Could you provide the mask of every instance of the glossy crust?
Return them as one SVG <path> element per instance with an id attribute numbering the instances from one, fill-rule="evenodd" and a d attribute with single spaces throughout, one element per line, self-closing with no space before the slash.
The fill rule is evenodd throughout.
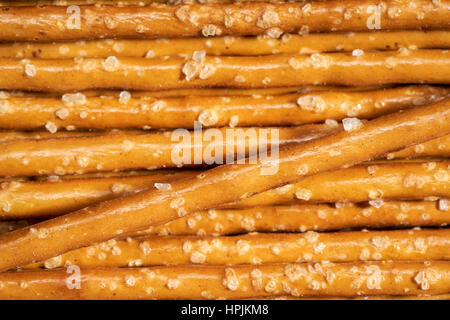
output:
<path id="1" fill-rule="evenodd" d="M 219 299 L 235 299 L 289 295 L 294 296 L 349 297 L 375 295 L 409 295 L 409 296 L 446 294 L 450 292 L 450 262 L 368 262 L 364 263 L 352 263 L 278 264 L 230 266 L 180 266 L 145 268 L 80 268 L 79 273 L 73 269 L 67 269 L 39 271 L 9 272 L 0 274 L 0 280 L 4 286 L 0 293 L 0 299 Z"/>
<path id="2" fill-rule="evenodd" d="M 193 212 L 211 208 L 240 199 L 244 199 L 267 190 L 300 180 L 306 176 L 357 164 L 389 152 L 445 135 L 450 134 L 450 116 L 449 99 L 435 104 L 412 109 L 384 116 L 363 124 L 359 129 L 348 132 L 343 131 L 311 141 L 286 146 L 280 151 L 277 161 L 261 158 L 257 164 L 237 164 L 223 165 L 204 172 L 193 178 L 179 180 L 171 184 L 171 190 L 148 190 L 118 199 L 103 202 L 97 205 L 40 223 L 30 228 L 24 228 L 0 236 L 0 270 L 5 271 L 11 268 L 50 258 L 71 250 L 114 238 L 123 234 L 162 224 Z M 330 156 L 330 151 L 340 150 L 340 156 Z M 218 190 L 222 190 L 219 195 L 211 197 Z"/>
<path id="3" fill-rule="evenodd" d="M 246 209 L 214 209 L 195 213 L 190 217 L 184 217 L 156 227 L 149 228 L 145 230 L 129 234 L 130 238 L 151 235 L 211 235 L 215 236 L 236 234 L 250 232 L 296 232 L 337 230 L 347 228 L 419 227 L 444 227 L 450 224 L 450 218 L 447 210 L 440 210 L 439 202 L 429 201 L 391 201 L 383 203 L 380 208 L 364 205 L 348 204 L 337 207 L 325 204 L 259 207 Z M 0 221 L 0 233 L 4 233 L 21 228 L 36 222 L 25 220 Z"/>
<path id="4" fill-rule="evenodd" d="M 238 96 L 261 95 L 276 95 L 292 93 L 302 93 L 306 92 L 331 90 L 354 91 L 374 90 L 393 87 L 391 86 L 350 87 L 322 86 L 292 86 L 290 87 L 262 88 L 248 89 L 226 88 L 202 88 L 180 89 L 153 91 L 134 91 L 130 92 L 133 97 L 138 97 L 142 98 L 146 97 L 155 98 L 172 97 L 195 96 Z M 13 91 L 0 91 L 0 99 L 4 100 L 13 97 L 38 98 L 62 98 L 63 93 L 59 92 L 35 92 Z M 79 92 L 88 97 L 112 97 L 119 98 L 120 94 L 124 90 L 89 90 Z"/>
<path id="5" fill-rule="evenodd" d="M 146 131 L 136 130 L 119 130 L 97 131 L 60 131 L 53 133 L 46 131 L 11 131 L 0 131 L 0 143 L 9 142 L 17 140 L 40 140 L 73 138 L 92 137 L 104 135 L 112 136 L 115 135 L 131 135 L 142 134 Z"/>
<path id="6" fill-rule="evenodd" d="M 199 173 L 195 171 L 179 171 L 181 172 L 153 173 L 149 172 L 145 175 L 139 174 L 140 175 L 128 174 L 126 176 L 98 177 L 89 177 L 86 179 L 80 179 L 71 177 L 67 179 L 50 178 L 46 180 L 25 182 L 18 181 L 7 181 L 0 184 L 2 196 L 2 219 L 32 218 L 50 218 L 86 207 L 95 204 L 149 188 L 154 188 L 154 183 L 168 183 L 176 180 L 194 176 Z"/>
<path id="7" fill-rule="evenodd" d="M 347 117 L 372 118 L 402 109 L 431 103 L 450 95 L 450 89 L 443 87 L 417 86 L 406 86 L 397 88 L 350 92 L 346 90 L 333 90 L 275 95 L 219 96 L 194 96 L 158 98 L 140 93 L 129 94 L 131 98 L 105 97 L 89 97 L 81 98 L 80 102 L 68 102 L 70 94 L 62 98 L 12 97 L 0 100 L 6 111 L 0 115 L 0 129 L 27 130 L 40 129 L 50 122 L 58 128 L 95 129 L 130 128 L 194 128 L 194 121 L 199 121 L 205 126 L 211 127 L 234 126 L 266 126 L 299 125 L 311 123 L 323 122 L 328 119 L 341 120 Z M 208 113 L 211 117 L 205 118 Z"/>
<path id="8" fill-rule="evenodd" d="M 422 200 L 426 198 L 450 198 L 449 179 L 449 161 L 427 161 L 417 162 L 408 162 L 369 164 L 355 166 L 350 168 L 327 172 L 308 177 L 297 183 L 286 185 L 280 188 L 267 191 L 249 198 L 224 206 L 228 208 L 251 208 L 259 206 L 270 206 L 284 204 L 303 203 L 338 203 L 339 207 L 346 203 L 371 201 L 378 206 L 383 204 L 378 200 Z M 90 177 L 78 178 L 74 176 L 69 178 L 25 182 L 18 183 L 14 182 L 4 183 L 0 190 L 1 218 L 6 219 L 16 218 L 52 217 L 97 204 L 102 201 L 119 197 L 127 193 L 136 192 L 146 188 L 152 188 L 154 183 L 166 183 L 189 177 L 194 177 L 199 171 L 185 171 L 162 174 L 147 175 L 152 172 L 138 172 L 134 173 L 112 174 L 107 173 L 104 177 L 97 175 Z M 161 188 L 170 187 L 169 183 Z"/>
<path id="9" fill-rule="evenodd" d="M 57 92 L 97 89 L 112 89 L 151 90 L 210 87 L 253 88 L 312 85 L 333 85 L 364 86 L 390 84 L 420 83 L 437 84 L 450 84 L 450 77 L 445 66 L 450 65 L 450 52 L 446 50 L 415 50 L 404 53 L 390 52 L 367 52 L 361 56 L 356 57 L 349 53 L 331 53 L 307 55 L 286 54 L 256 57 L 207 57 L 197 61 L 180 58 L 158 59 L 111 57 L 104 59 L 97 58 L 75 59 L 24 59 L 0 58 L 0 89 Z"/>
<path id="10" fill-rule="evenodd" d="M 344 2 L 336 0 L 321 1 L 274 3 L 269 6 L 265 3 L 253 2 L 231 4 L 155 5 L 145 7 L 91 6 L 80 6 L 80 23 L 72 16 L 77 13 L 73 11 L 67 12 L 67 8 L 55 6 L 41 7 L 11 7 L 0 12 L 0 40 L 15 41 L 23 40 L 42 41 L 107 38 L 144 38 L 194 36 L 242 35 L 275 34 L 283 32 L 368 31 L 376 29 L 389 30 L 424 29 L 447 29 L 450 16 L 449 0 L 434 2 L 424 0 L 413 0 L 406 3 L 390 0 L 385 0 L 381 6 L 378 0 L 348 0 Z"/>
<path id="11" fill-rule="evenodd" d="M 272 128 L 255 128 L 233 129 L 227 128 L 203 130 L 200 134 L 184 131 L 182 136 L 176 131 L 157 132 L 151 133 L 139 132 L 116 132 L 112 134 L 97 134 L 61 139 L 23 139 L 11 140 L 2 144 L 3 150 L 0 157 L 0 176 L 29 176 L 51 174 L 58 175 L 119 170 L 168 168 L 180 167 L 183 165 L 224 163 L 228 156 L 234 158 L 241 158 L 257 152 L 265 145 L 270 150 L 276 146 L 316 139 L 339 130 L 339 126 L 317 125 L 309 125 L 298 127 Z M 210 137 L 214 132 L 216 138 L 218 133 L 223 139 L 217 140 Z M 223 157 L 219 155 L 218 150 L 222 150 Z M 233 133 L 243 133 L 234 137 Z M 196 155 L 201 151 L 200 156 Z"/>
<path id="12" fill-rule="evenodd" d="M 241 131 L 230 131 L 242 134 L 235 137 L 227 132 L 232 128 L 210 129 L 203 130 L 200 134 L 185 131 L 183 140 L 178 131 L 172 131 L 148 133 L 125 132 L 110 134 L 94 134 L 90 136 L 75 137 L 60 139 L 25 139 L 11 140 L 2 144 L 3 151 L 0 156 L 0 176 L 16 176 L 80 174 L 95 172 L 119 170 L 171 168 L 187 165 L 200 164 L 219 164 L 224 163 L 229 155 L 233 159 L 248 156 L 249 152 L 253 154 L 266 145 L 269 151 L 276 146 L 291 143 L 312 140 L 332 133 L 339 130 L 339 126 L 317 125 L 307 125 L 299 127 L 269 128 L 253 128 L 235 129 Z M 210 138 L 212 133 L 219 134 L 223 139 L 218 140 Z M 222 150 L 223 157 L 219 155 L 218 150 Z M 244 133 L 253 138 L 249 139 Z M 200 157 L 196 155 L 201 151 Z M 187 155 L 184 159 L 182 154 Z M 218 152 L 213 154 L 212 150 Z"/>
<path id="13" fill-rule="evenodd" d="M 387 159 L 409 158 L 420 157 L 450 157 L 450 136 L 445 136 L 440 138 L 429 141 L 426 143 L 412 147 L 406 148 L 397 152 L 388 154 L 386 156 Z"/>
<path id="14" fill-rule="evenodd" d="M 397 50 L 401 48 L 418 49 L 443 49 L 450 48 L 450 33 L 446 31 L 384 31 L 378 32 L 307 34 L 308 35 L 285 34 L 280 40 L 268 37 L 242 37 L 184 38 L 144 40 L 117 40 L 113 39 L 86 41 L 47 43 L 30 43 L 0 44 L 0 57 L 24 58 L 61 59 L 81 57 L 101 57 L 105 58 L 109 56 L 158 58 L 166 56 L 190 56 L 196 51 L 204 51 L 208 55 L 249 56 L 266 55 L 282 53 L 307 53 L 364 50 Z"/>
<path id="15" fill-rule="evenodd" d="M 286 204 L 296 202 L 330 202 L 339 203 L 368 201 L 380 199 L 387 200 L 421 200 L 428 197 L 435 197 L 450 198 L 449 161 L 435 162 L 428 162 L 382 163 L 374 165 L 369 164 L 315 175 L 293 184 L 274 189 L 241 201 L 235 205 L 240 208 L 250 208 L 254 206 L 281 204 Z"/>
<path id="16" fill-rule="evenodd" d="M 112 240 L 96 245 L 69 252 L 40 264 L 25 267 L 34 268 L 40 267 L 55 268 L 71 264 L 81 267 L 123 267 L 194 264 L 223 265 L 310 262 L 330 261 L 335 262 L 370 261 L 381 261 L 392 260 L 399 261 L 450 260 L 450 230 L 404 230 L 360 232 L 317 233 L 312 231 L 300 234 L 277 233 L 260 234 L 256 233 L 227 237 L 185 236 L 158 236 L 121 240 Z"/>
<path id="17" fill-rule="evenodd" d="M 104 5 L 125 6 L 140 6 L 140 7 L 157 3 L 176 3 L 178 0 L 8 0 L 4 1 L 0 1 L 0 7 L 5 6 L 19 6 L 42 5 L 62 6 L 64 7 L 68 5 L 99 5 L 106 6 Z M 231 3 L 235 2 L 235 0 L 189 0 L 190 3 Z M 239 0 L 239 2 L 244 2 L 248 1 L 253 2 L 261 1 L 262 2 L 267 0 Z M 273 2 L 284 2 L 284 0 L 273 0 Z"/>
<path id="18" fill-rule="evenodd" d="M 259 207 L 244 209 L 217 209 L 196 213 L 192 216 L 178 219 L 165 224 L 132 234 L 133 236 L 152 235 L 229 235 L 248 232 L 302 232 L 316 230 L 337 230 L 347 228 L 363 228 L 443 226 L 450 224 L 450 218 L 447 210 L 439 210 L 438 202 L 428 201 L 388 201 L 378 208 L 367 205 L 346 204 L 337 208 L 333 205 L 321 204 L 313 205 L 309 204 L 301 205 Z"/>

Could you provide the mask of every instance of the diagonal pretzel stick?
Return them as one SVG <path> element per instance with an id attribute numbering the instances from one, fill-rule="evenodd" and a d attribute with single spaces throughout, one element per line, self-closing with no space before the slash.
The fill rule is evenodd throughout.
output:
<path id="1" fill-rule="evenodd" d="M 427 141 L 450 133 L 450 114 L 449 101 L 445 100 L 436 104 L 396 113 L 378 118 L 348 132 L 342 131 L 335 134 L 304 143 L 290 145 L 282 149 L 277 160 L 269 162 L 264 158 L 256 164 L 236 164 L 224 165 L 204 172 L 193 178 L 189 178 L 172 183 L 170 190 L 148 190 L 129 196 L 101 203 L 97 206 L 89 207 L 73 213 L 5 234 L 0 236 L 0 271 L 53 257 L 74 249 L 111 239 L 122 234 L 140 230 L 150 226 L 159 225 L 196 211 L 216 207 L 222 204 L 246 198 L 270 189 L 300 180 L 306 176 L 360 163 L 391 151 Z M 272 168 L 277 165 L 276 174 L 267 175 Z M 331 156 L 335 150 L 340 150 L 340 156 Z M 219 190 L 221 196 L 210 196 Z"/>
<path id="2" fill-rule="evenodd" d="M 373 201 L 374 205 L 381 206 L 380 200 L 422 200 L 426 198 L 450 198 L 448 183 L 448 161 L 421 161 L 417 162 L 374 163 L 355 166 L 350 168 L 327 172 L 306 178 L 299 182 L 263 192 L 263 193 L 222 207 L 240 209 L 283 204 L 336 202 L 336 203 Z M 78 209 L 145 189 L 152 188 L 154 183 L 162 183 L 160 188 L 170 188 L 170 182 L 187 177 L 194 177 L 199 171 L 168 172 L 136 171 L 138 172 L 110 173 L 63 177 L 59 179 L 24 182 L 7 181 L 1 185 L 0 196 L 2 210 L 0 217 L 4 219 L 31 218 L 47 218 L 65 214 Z"/>

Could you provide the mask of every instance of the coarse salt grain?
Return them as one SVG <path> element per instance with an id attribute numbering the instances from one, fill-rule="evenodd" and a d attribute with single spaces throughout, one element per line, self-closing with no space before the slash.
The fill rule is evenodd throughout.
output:
<path id="1" fill-rule="evenodd" d="M 119 66 L 119 62 L 117 58 L 114 56 L 108 56 L 102 63 L 102 65 L 105 71 L 110 72 L 116 71 Z"/>
<path id="2" fill-rule="evenodd" d="M 450 206 L 450 200 L 448 199 L 440 199 L 438 203 L 439 210 L 444 211 L 448 211 Z"/>
<path id="3" fill-rule="evenodd" d="M 31 64 L 25 64 L 24 67 L 24 74 L 29 77 L 33 77 L 35 76 L 37 72 L 35 66 Z"/>
<path id="4" fill-rule="evenodd" d="M 358 130 L 362 125 L 362 122 L 357 118 L 346 118 L 342 120 L 343 126 L 345 131 L 349 132 L 354 130 Z"/>
<path id="5" fill-rule="evenodd" d="M 57 132 L 57 126 L 52 122 L 48 122 L 45 124 L 45 128 L 48 129 L 46 130 L 53 134 Z"/>
<path id="6" fill-rule="evenodd" d="M 64 94 L 62 97 L 63 104 L 67 106 L 80 105 L 82 105 L 86 103 L 86 97 L 84 94 L 80 93 L 75 93 L 73 94 Z"/>
<path id="7" fill-rule="evenodd" d="M 125 104 L 131 99 L 131 95 L 130 92 L 126 91 L 122 91 L 119 95 L 119 103 L 121 104 Z"/>
<path id="8" fill-rule="evenodd" d="M 356 49 L 352 51 L 352 56 L 357 57 L 364 55 L 364 51 L 360 49 Z"/>

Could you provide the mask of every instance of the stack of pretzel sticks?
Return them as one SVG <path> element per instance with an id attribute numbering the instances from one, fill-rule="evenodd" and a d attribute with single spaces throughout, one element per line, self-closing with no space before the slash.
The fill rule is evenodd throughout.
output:
<path id="1" fill-rule="evenodd" d="M 450 1 L 319 1 L 279 2 L 218 0 L 205 2 L 117 1 L 0 1 L 0 145 L 0 298 L 5 299 L 358 299 L 447 299 L 450 292 L 449 172 L 450 136 L 450 59 Z M 261 173 L 274 165 L 274 154 L 262 156 L 261 149 L 277 150 L 276 172 L 270 176 Z M 79 279 L 69 272 L 79 268 Z M 175 161 L 181 147 L 184 156 Z M 218 165 L 232 159 L 235 163 Z"/>

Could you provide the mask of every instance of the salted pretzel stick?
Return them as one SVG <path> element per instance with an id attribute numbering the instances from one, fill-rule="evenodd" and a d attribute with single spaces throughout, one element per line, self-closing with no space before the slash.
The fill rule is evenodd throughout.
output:
<path id="1" fill-rule="evenodd" d="M 350 204 L 337 208 L 330 205 L 302 205 L 259 207 L 247 209 L 210 210 L 196 213 L 191 217 L 184 217 L 160 226 L 137 232 L 127 235 L 133 237 L 138 237 L 148 235 L 229 235 L 248 232 L 274 232 L 278 231 L 291 232 L 318 230 L 324 231 L 329 230 L 336 230 L 346 228 L 354 228 L 407 227 L 435 227 L 448 225 L 450 221 L 448 210 L 444 210 L 444 199 L 437 202 L 432 201 L 420 202 L 386 202 L 379 208 Z M 0 221 L 0 233 L 8 232 L 37 222 L 26 220 Z"/>
<path id="2" fill-rule="evenodd" d="M 82 267 L 123 267 L 194 264 L 231 265 L 243 264 L 313 262 L 326 261 L 339 262 L 393 260 L 397 261 L 450 260 L 450 230 L 408 230 L 359 232 L 316 233 L 312 231 L 301 234 L 277 233 L 239 235 L 227 237 L 185 236 L 155 236 L 117 240 L 112 240 L 96 245 L 72 251 L 38 264 L 28 266 L 24 268 L 36 268 L 40 267 L 53 268 L 61 267 L 72 264 Z"/>
<path id="3" fill-rule="evenodd" d="M 343 131 L 311 141 L 292 144 L 282 148 L 276 160 L 269 158 L 262 158 L 255 164 L 235 164 L 223 165 L 204 172 L 195 177 L 175 181 L 168 190 L 149 189 L 139 193 L 109 201 L 40 223 L 30 228 L 24 228 L 0 236 L 0 267 L 1 271 L 54 257 L 68 251 L 117 237 L 121 235 L 164 223 L 197 211 L 211 208 L 240 199 L 244 199 L 261 192 L 299 180 L 306 176 L 357 164 L 389 152 L 445 135 L 450 133 L 450 116 L 449 99 L 435 104 L 412 109 L 378 118 L 348 132 Z M 338 157 L 332 155 L 335 150 L 341 150 Z M 219 189 L 220 195 L 212 196 Z"/>
<path id="4" fill-rule="evenodd" d="M 0 280 L 4 285 L 4 289 L 0 291 L 0 299 L 219 299 L 235 299 L 289 295 L 297 297 L 306 296 L 334 297 L 339 296 L 343 297 L 387 295 L 437 295 L 450 293 L 450 262 L 371 262 L 360 263 L 266 264 L 255 266 L 244 265 L 240 266 L 181 266 L 142 268 L 76 268 L 39 271 L 7 272 L 0 274 Z"/>
<path id="5" fill-rule="evenodd" d="M 450 33 L 446 31 L 388 31 L 386 32 L 379 32 L 311 34 L 305 35 L 286 34 L 280 39 L 257 37 L 176 38 L 171 39 L 137 40 L 103 40 L 68 42 L 50 43 L 28 43 L 0 44 L 0 57 L 23 58 L 62 59 L 81 57 L 106 57 L 110 56 L 125 57 L 137 57 L 158 58 L 166 56 L 190 56 L 196 51 L 205 51 L 206 55 L 252 56 L 282 53 L 307 53 L 362 50 L 396 50 L 401 48 L 420 49 L 443 49 L 450 48 Z"/>
<path id="6" fill-rule="evenodd" d="M 332 53 L 305 55 L 286 54 L 256 57 L 198 57 L 197 61 L 180 58 L 159 59 L 129 58 L 117 58 L 113 56 L 104 59 L 98 58 L 76 59 L 26 59 L 0 58 L 0 89 L 15 90 L 43 91 L 47 92 L 98 89 L 114 89 L 151 90 L 210 87 L 253 88 L 312 85 L 336 85 L 363 86 L 404 83 L 450 84 L 450 77 L 445 66 L 450 64 L 450 52 L 446 50 L 415 50 L 404 53 L 390 52 L 367 52 L 359 56 L 354 56 L 349 53 Z"/>
<path id="7" fill-rule="evenodd" d="M 291 232 L 318 230 L 337 230 L 345 228 L 379 227 L 422 226 L 447 226 L 450 222 L 450 218 L 447 210 L 440 209 L 439 202 L 428 201 L 420 202 L 393 201 L 384 203 L 381 207 L 366 206 L 349 204 L 337 208 L 333 206 L 324 204 L 314 205 L 309 204 L 305 205 L 279 206 L 258 207 L 245 209 L 217 209 L 196 213 L 191 217 L 184 217 L 170 222 L 166 224 L 135 233 L 129 236 L 154 235 L 228 235 L 249 232 L 274 232 L 278 231 Z"/>
<path id="8" fill-rule="evenodd" d="M 0 115 L 0 128 L 26 130 L 46 127 L 88 129 L 137 128 L 193 128 L 195 121 L 199 121 L 205 126 L 246 126 L 295 125 L 322 122 L 328 119 L 341 120 L 349 116 L 364 118 L 372 118 L 405 108 L 431 103 L 450 95 L 450 89 L 443 87 L 410 86 L 397 88 L 354 92 L 340 91 L 328 91 L 267 96 L 223 96 L 209 97 L 199 96 L 171 97 L 159 99 L 147 96 L 134 97 L 126 91 L 120 98 L 110 97 L 86 97 L 82 94 L 67 94 L 60 98 L 43 98 L 19 97 L 0 100 L 7 112 Z"/>
<path id="9" fill-rule="evenodd" d="M 132 133 L 128 134 L 124 132 L 107 135 L 96 135 L 89 137 L 84 136 L 61 139 L 49 139 L 33 140 L 29 139 L 11 140 L 2 144 L 3 150 L 0 155 L 0 176 L 29 176 L 47 174 L 55 174 L 59 175 L 76 173 L 80 174 L 101 171 L 125 170 L 146 168 L 151 169 L 166 167 L 179 167 L 183 165 L 224 163 L 230 155 L 232 159 L 240 158 L 257 153 L 264 145 L 269 151 L 276 146 L 296 142 L 309 141 L 340 130 L 338 126 L 318 125 L 306 125 L 308 126 L 280 128 L 213 129 L 205 130 L 199 133 L 185 131 L 183 136 L 176 132 L 171 132 L 142 134 Z M 212 133 L 220 135 L 222 139 L 210 138 Z M 217 152 L 212 155 L 211 150 Z M 218 154 L 220 148 L 222 155 Z"/>
<path id="10" fill-rule="evenodd" d="M 386 159 L 406 158 L 426 156 L 429 157 L 450 157 L 450 136 L 445 136 L 440 138 L 429 141 L 423 144 L 418 145 L 404 149 L 394 153 L 390 153 L 386 155 Z"/>
<path id="11" fill-rule="evenodd" d="M 20 6 L 43 5 L 64 6 L 73 5 L 101 5 L 103 6 L 108 5 L 112 5 L 122 7 L 131 5 L 140 7 L 157 3 L 166 3 L 173 4 L 179 2 L 176 0 L 109 0 L 24 0 L 22 1 L 8 0 L 6 1 L 0 1 L 0 7 L 5 6 Z M 233 0 L 189 0 L 189 3 L 231 3 L 236 2 Z M 267 1 L 265 0 L 241 0 L 238 2 L 255 1 Z M 272 2 L 282 2 L 285 0 L 272 0 Z"/>
<path id="12" fill-rule="evenodd" d="M 102 131 L 60 131 L 53 133 L 46 131 L 0 131 L 0 143 L 9 142 L 19 140 L 46 140 L 50 139 L 52 140 L 56 139 L 77 138 L 96 137 L 105 135 L 109 136 L 120 135 L 127 135 L 129 136 L 143 134 L 147 131 L 137 130 L 122 130 L 112 129 L 114 130 Z"/>
<path id="13" fill-rule="evenodd" d="M 195 171 L 182 171 L 178 172 L 166 172 L 134 176 L 134 175 L 123 177 L 122 176 L 81 179 L 51 179 L 47 181 L 40 181 L 20 182 L 12 181 L 1 184 L 1 218 L 6 219 L 29 218 L 45 218 L 74 211 L 99 202 L 119 197 L 130 193 L 134 193 L 149 188 L 153 188 L 155 183 L 161 183 L 163 188 L 167 183 L 176 180 L 194 176 L 199 173 Z M 28 201 L 33 198 L 33 202 Z"/>
<path id="14" fill-rule="evenodd" d="M 181 179 L 188 174 L 188 170 L 170 170 L 172 169 L 165 170 L 161 169 L 159 170 L 138 170 L 122 171 L 102 172 L 98 172 L 83 174 L 77 174 L 58 176 L 50 176 L 46 175 L 42 176 L 36 176 L 32 177 L 33 181 L 46 181 L 69 180 L 84 179 L 107 178 L 116 178 L 121 177 L 125 178 L 130 177 L 136 177 L 150 175 L 163 175 L 167 174 L 171 176 L 181 174 Z M 200 170 L 194 169 L 191 171 L 193 175 Z M 176 176 L 173 177 L 176 179 Z"/>
<path id="15" fill-rule="evenodd" d="M 311 177 L 307 177 L 299 182 L 264 192 L 258 195 L 229 204 L 225 205 L 226 208 L 236 208 L 240 209 L 283 204 L 321 202 L 334 202 L 338 203 L 371 201 L 375 207 L 382 205 L 382 200 L 421 200 L 425 198 L 450 198 L 448 174 L 449 161 L 435 162 L 425 162 L 391 163 L 365 164 L 346 169 L 322 173 Z M 164 189 L 172 188 L 164 178 L 166 174 L 144 175 L 137 171 L 137 175 L 126 175 L 92 178 L 79 178 L 73 177 L 69 179 L 17 183 L 13 181 L 2 185 L 0 192 L 0 218 L 7 218 L 52 217 L 99 203 L 100 201 L 119 197 L 125 192 L 136 192 L 145 188 L 153 187 L 154 183 L 163 183 L 159 188 Z M 194 171 L 185 171 L 170 175 L 171 182 L 183 178 L 195 176 L 198 172 Z"/>
<path id="16" fill-rule="evenodd" d="M 24 131 L 0 131 L 0 142 L 7 142 L 11 143 L 16 140 L 36 140 L 53 139 L 72 138 L 97 137 L 101 141 L 103 136 L 109 137 L 115 135 L 129 137 L 132 135 L 140 135 L 147 134 L 151 137 L 151 134 L 145 131 L 131 130 L 124 131 L 118 130 L 112 130 L 110 131 L 84 132 L 75 132 L 59 131 L 55 133 L 44 131 L 22 132 Z M 390 160 L 396 159 L 415 158 L 419 159 L 425 157 L 441 157 L 445 158 L 450 156 L 450 136 L 445 136 L 440 138 L 434 139 L 420 145 L 408 148 L 392 153 L 387 154 L 386 158 Z M 315 138 L 330 133 L 337 129 L 334 124 L 328 125 L 306 125 L 296 128 L 275 128 L 280 130 L 281 137 L 280 146 L 294 139 L 299 140 L 300 138 L 304 140 L 308 138 Z M 52 141 L 34 142 L 34 144 L 46 145 L 41 149 L 43 150 L 52 145 Z M 296 132 L 300 135 L 289 137 L 289 132 Z M 82 175 L 78 174 L 78 178 L 87 178 L 87 174 Z M 70 139 L 65 142 L 76 141 L 80 141 L 80 139 Z M 172 166 L 174 162 L 168 162 L 165 166 Z M 111 175 L 112 171 L 104 174 Z M 84 169 L 80 167 L 75 171 Z M 175 143 L 171 141 L 168 145 Z M 311 130 L 306 134 L 307 129 Z M 128 174 L 125 171 L 124 175 Z M 131 140 L 135 139 L 133 136 Z"/>
<path id="17" fill-rule="evenodd" d="M 133 97 L 145 98 L 185 97 L 183 96 L 239 96 L 262 95 L 276 95 L 292 93 L 304 93 L 316 91 L 337 90 L 353 92 L 354 91 L 364 91 L 389 88 L 393 86 L 348 87 L 336 86 L 295 86 L 293 87 L 267 88 L 244 89 L 228 88 L 200 88 L 178 89 L 155 91 L 132 91 L 130 92 Z M 0 91 L 0 100 L 4 100 L 11 97 L 38 98 L 61 98 L 63 94 L 60 92 L 35 92 L 13 91 Z M 80 92 L 87 97 L 112 97 L 119 98 L 123 90 L 88 90 Z"/>
<path id="18" fill-rule="evenodd" d="M 67 7 L 49 6 L 43 10 L 38 7 L 13 7 L 0 12 L 0 41 L 46 41 L 103 38 L 149 38 L 194 36 L 249 35 L 267 34 L 277 36 L 284 32 L 364 31 L 374 30 L 439 29 L 448 28 L 450 5 L 448 1 L 432 2 L 424 0 L 413 0 L 406 3 L 390 0 L 386 0 L 382 4 L 374 0 L 348 0 L 344 2 L 336 0 L 318 1 L 275 3 L 253 2 L 226 4 L 163 5 L 140 7 L 124 6 L 126 7 L 112 6 L 99 7 L 91 6 L 79 6 L 79 22 L 73 17 L 74 12 L 67 12 Z"/>
<path id="19" fill-rule="evenodd" d="M 449 177 L 449 161 L 441 162 L 424 162 L 390 163 L 371 165 L 361 165 L 346 169 L 315 175 L 293 184 L 274 189 L 241 201 L 235 205 L 240 208 L 249 208 L 255 206 L 292 203 L 293 202 L 358 202 L 381 199 L 386 200 L 396 200 L 400 199 L 419 200 L 432 196 L 450 198 Z"/>

